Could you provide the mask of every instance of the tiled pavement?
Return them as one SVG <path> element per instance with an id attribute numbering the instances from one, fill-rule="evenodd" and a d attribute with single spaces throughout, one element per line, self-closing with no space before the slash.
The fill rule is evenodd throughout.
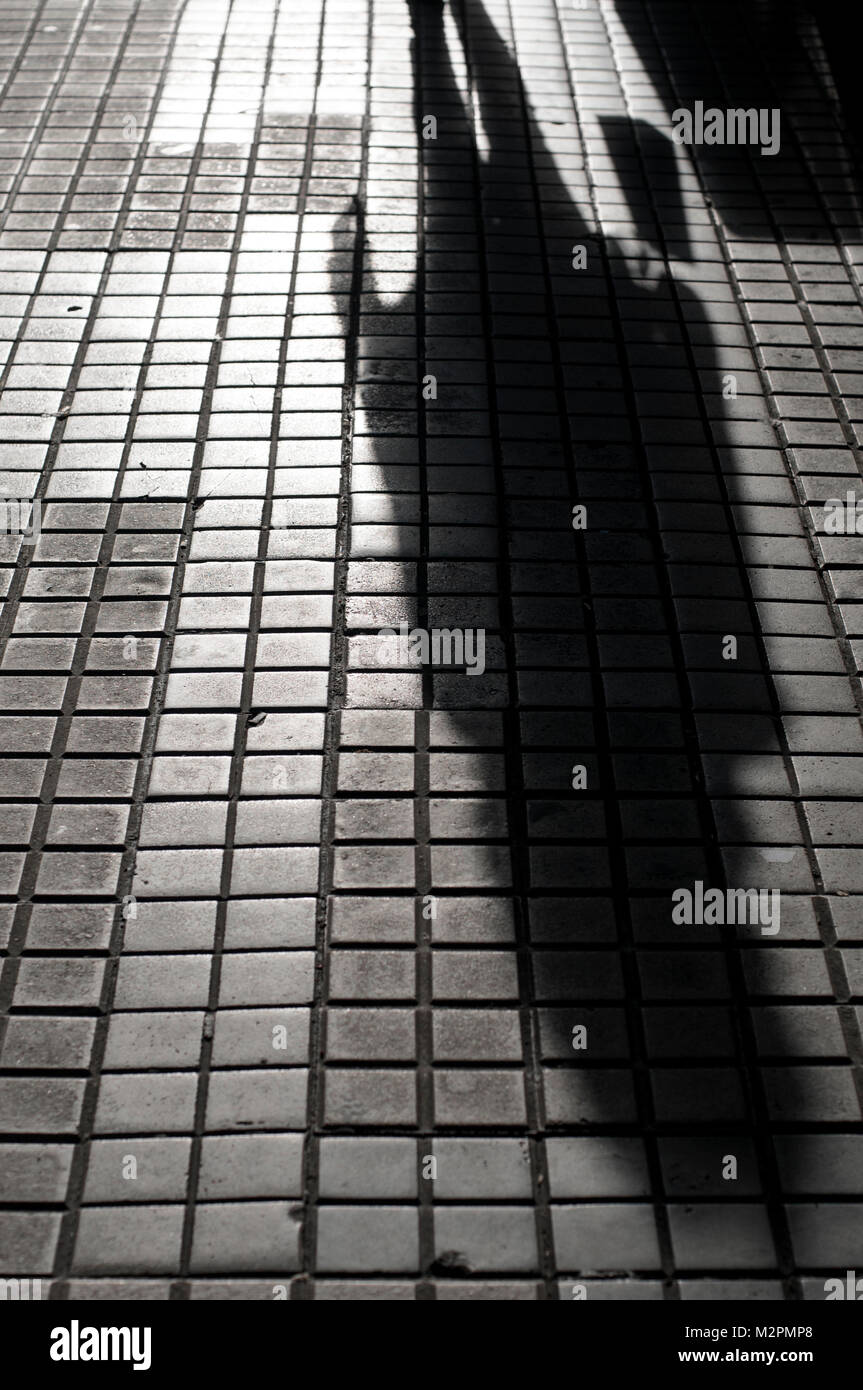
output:
<path id="1" fill-rule="evenodd" d="M 824 1298 L 824 1278 L 862 1267 L 863 862 L 860 537 L 827 533 L 826 498 L 860 495 L 863 225 L 817 35 L 787 7 L 560 0 L 373 0 L 5 0 L 2 11 L 2 486 L 11 502 L 3 544 L 2 802 L 0 1272 L 44 1279 L 59 1298 Z M 696 102 L 781 109 L 782 150 L 671 144 L 671 110 Z M 781 890 L 781 926 L 674 925 L 671 892 L 697 883 Z M 484 630 L 485 672 L 400 663 L 383 627 Z M 14 533 L 14 498 L 40 502 L 32 535 Z"/>

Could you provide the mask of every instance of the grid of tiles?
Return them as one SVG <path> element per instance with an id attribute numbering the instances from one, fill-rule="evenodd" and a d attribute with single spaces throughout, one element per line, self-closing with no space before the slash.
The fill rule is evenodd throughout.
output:
<path id="1" fill-rule="evenodd" d="M 861 1079 L 859 536 L 827 527 L 828 499 L 860 496 L 861 221 L 816 35 L 762 28 L 761 10 L 736 15 L 749 40 L 742 51 L 726 6 L 529 0 L 320 0 L 301 12 L 277 0 L 45 2 L 4 13 L 4 131 L 2 487 L 37 529 L 3 537 L 8 587 L 0 690 L 3 772 L 0 1266 L 11 1274 L 52 1277 L 55 1298 L 822 1298 L 824 1278 L 858 1264 L 863 1245 Z M 781 152 L 672 145 L 670 111 L 700 101 L 781 109 Z M 671 924 L 671 892 L 698 882 L 781 893 L 781 928 Z M 381 633 L 397 627 L 483 632 L 482 671 L 417 665 Z"/>

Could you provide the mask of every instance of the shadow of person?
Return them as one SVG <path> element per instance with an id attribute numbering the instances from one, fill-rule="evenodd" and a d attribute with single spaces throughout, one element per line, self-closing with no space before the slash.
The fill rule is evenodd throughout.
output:
<path id="1" fill-rule="evenodd" d="M 483 673 L 394 662 L 375 634 L 393 623 L 394 606 L 369 583 L 351 638 L 385 678 L 348 674 L 347 705 L 422 707 L 431 748 L 465 751 L 466 779 L 431 788 L 433 802 L 450 806 L 457 829 L 431 830 L 430 881 L 441 915 L 475 912 L 477 938 L 432 933 L 432 941 L 476 944 L 491 901 L 501 908 L 517 963 L 526 1101 L 521 1118 L 489 1092 L 476 1133 L 518 1133 L 531 1141 L 540 1273 L 546 1297 L 559 1296 L 555 1275 L 578 1279 L 596 1296 L 637 1296 L 640 1284 L 677 1298 L 680 1278 L 700 1276 L 713 1297 L 800 1297 L 797 1264 L 783 1191 L 813 1196 L 813 1121 L 860 1123 L 845 1090 L 835 1112 L 817 1099 L 827 1068 L 784 1064 L 845 1056 L 833 1007 L 776 998 L 810 991 L 788 981 L 789 959 L 821 960 L 818 868 L 796 805 L 782 715 L 794 706 L 794 641 L 776 621 L 782 602 L 819 605 L 821 595 L 745 328 L 697 188 L 667 135 L 649 123 L 613 112 L 576 127 L 568 75 L 554 58 L 528 89 L 513 51 L 478 0 L 412 0 L 414 107 L 422 184 L 419 243 L 411 296 L 364 298 L 352 345 L 364 460 L 378 464 L 396 527 L 351 546 L 352 561 L 403 562 L 417 589 L 403 612 L 417 627 L 485 630 Z M 553 11 L 541 6 L 519 39 L 529 55 L 560 41 Z M 512 1065 L 479 1043 L 472 1064 Z M 465 1133 L 438 1114 L 434 1134 Z M 420 489 L 410 502 L 403 491 L 410 469 Z"/>

